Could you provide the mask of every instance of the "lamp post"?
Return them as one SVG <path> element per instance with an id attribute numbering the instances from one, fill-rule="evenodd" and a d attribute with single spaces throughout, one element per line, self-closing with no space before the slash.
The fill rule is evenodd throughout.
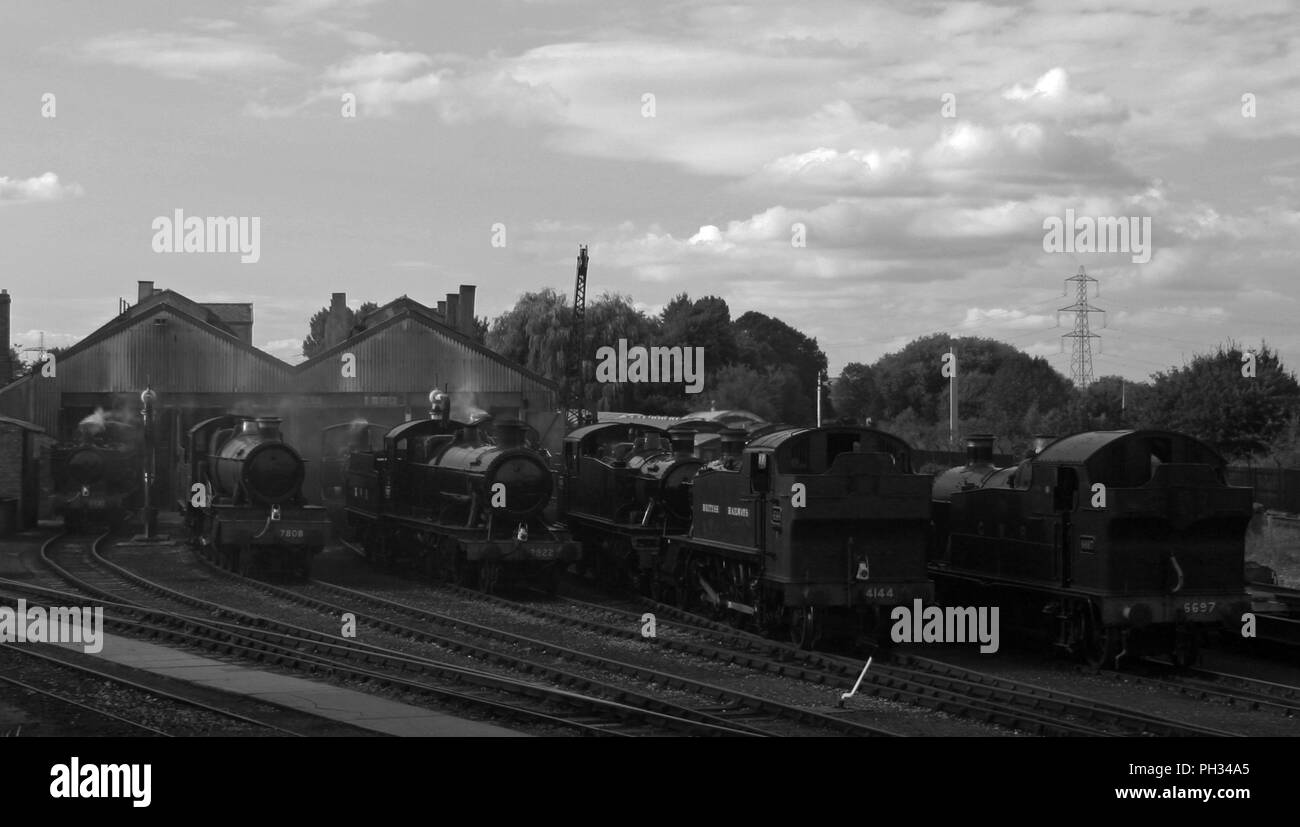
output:
<path id="1" fill-rule="evenodd" d="M 158 394 L 150 387 L 141 393 L 142 413 L 146 454 L 144 473 L 144 523 L 145 533 L 143 539 L 152 540 L 156 539 L 157 510 L 153 502 L 154 496 L 153 486 L 156 474 L 156 445 L 154 412 Z"/>

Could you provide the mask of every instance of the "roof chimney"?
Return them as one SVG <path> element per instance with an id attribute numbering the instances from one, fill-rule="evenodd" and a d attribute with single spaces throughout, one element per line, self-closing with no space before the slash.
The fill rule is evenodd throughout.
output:
<path id="1" fill-rule="evenodd" d="M 154 282 L 150 281 L 138 280 L 138 302 L 142 302 L 151 297 L 154 292 Z"/>
<path id="2" fill-rule="evenodd" d="M 331 309 L 340 308 L 346 306 L 346 293 L 342 292 L 336 292 L 331 294 Z"/>
<path id="3" fill-rule="evenodd" d="M 448 293 L 446 297 L 446 324 L 454 329 L 459 329 L 459 325 L 458 321 L 459 315 L 459 295 L 452 293 Z"/>
<path id="4" fill-rule="evenodd" d="M 446 316 L 446 300 L 441 300 L 437 302 L 437 311 L 439 315 L 443 317 L 445 322 Z"/>
<path id="5" fill-rule="evenodd" d="M 0 387 L 12 380 L 14 367 L 10 357 L 11 312 L 11 298 L 6 289 L 0 289 Z"/>
<path id="6" fill-rule="evenodd" d="M 474 285 L 466 285 L 462 284 L 459 288 L 459 298 L 458 315 L 460 320 L 459 329 L 467 335 L 472 337 L 475 333 L 475 295 L 476 289 Z"/>

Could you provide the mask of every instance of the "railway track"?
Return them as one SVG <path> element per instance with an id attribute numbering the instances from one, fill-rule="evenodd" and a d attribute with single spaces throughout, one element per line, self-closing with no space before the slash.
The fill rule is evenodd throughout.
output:
<path id="1" fill-rule="evenodd" d="M 723 686 L 505 631 L 341 586 L 315 581 L 305 587 L 287 589 L 213 568 L 218 575 L 237 579 L 248 587 L 335 616 L 344 611 L 355 614 L 358 624 L 410 639 L 426 642 L 495 662 L 502 660 L 502 644 L 604 672 L 611 672 L 668 690 L 703 698 L 706 705 L 679 709 L 733 726 L 742 726 L 748 733 L 773 735 L 836 734 L 859 736 L 891 736 L 896 734 L 840 715 L 826 714 Z M 552 679 L 592 682 L 592 677 L 559 672 L 551 665 L 508 654 L 506 664 Z M 420 628 L 392 619 L 393 614 L 422 624 Z M 605 684 L 605 691 L 623 694 L 629 689 Z M 371 613 L 357 612 L 362 605 L 372 608 Z M 332 602 L 343 598 L 347 603 Z"/>
<path id="2" fill-rule="evenodd" d="M 271 663 L 310 673 L 330 676 L 417 697 L 424 703 L 454 706 L 562 731 L 607 735 L 686 735 L 741 736 L 759 733 L 687 710 L 680 716 L 670 713 L 670 705 L 657 702 L 641 707 L 635 693 L 622 692 L 622 701 L 592 696 L 567 688 L 555 688 L 418 657 L 277 621 L 239 609 L 185 594 L 131 572 L 102 557 L 97 547 L 102 538 L 79 555 L 54 549 L 61 537 L 50 538 L 41 555 L 68 584 L 111 605 L 114 612 L 112 623 L 122 631 L 264 663 Z M 123 600 L 120 591 L 143 593 L 205 613 L 201 616 L 153 608 L 138 598 Z M 0 581 L 11 588 L 49 593 L 49 589 L 13 581 Z M 77 596 L 54 592 L 64 599 Z"/>
<path id="3" fill-rule="evenodd" d="M 985 722 L 1045 735 L 1128 735 L 1232 737 L 1234 733 L 1187 724 L 1067 693 L 1047 689 L 914 656 L 904 656 L 891 663 L 873 663 L 857 693 L 923 706 Z M 613 625 L 503 598 L 486 597 L 516 610 L 607 634 L 635 638 L 644 611 L 671 619 L 667 628 L 687 633 L 682 636 L 659 635 L 655 641 L 668 648 L 841 689 L 851 689 L 863 667 L 863 662 L 833 655 L 803 650 L 644 598 L 597 603 L 566 597 L 551 602 L 552 606 L 572 605 L 589 613 L 605 613 L 623 618 L 623 625 Z M 448 587 L 476 598 L 484 597 L 475 592 Z"/>
<path id="4" fill-rule="evenodd" d="M 0 671 L 0 686 L 8 687 L 8 691 L 20 693 L 43 700 L 63 710 L 63 715 L 70 715 L 78 724 L 98 722 L 97 733 L 105 735 L 118 735 L 136 737 L 171 737 L 168 732 L 99 707 L 74 696 L 66 691 L 55 690 L 40 686 L 29 680 L 24 680 L 6 671 Z M 7 649 L 11 648 L 11 644 L 2 644 Z"/>
<path id="5" fill-rule="evenodd" d="M 1170 662 L 1157 659 L 1145 659 L 1146 664 L 1156 670 L 1156 675 L 1123 673 L 1124 679 L 1164 689 L 1181 695 L 1222 702 L 1247 709 L 1274 712 L 1290 718 L 1300 715 L 1300 687 L 1272 682 L 1245 676 L 1197 668 L 1177 668 Z"/>
<path id="6" fill-rule="evenodd" d="M 298 737 L 308 734 L 318 734 L 320 719 L 315 716 L 296 715 L 287 710 L 269 706 L 240 697 L 231 697 L 224 706 L 194 696 L 198 693 L 164 687 L 158 677 L 146 672 L 138 674 L 138 679 L 126 678 L 116 670 L 75 662 L 71 654 L 55 647 L 36 648 L 5 643 L 0 646 L 8 654 L 28 665 L 15 671 L 30 674 L 34 665 L 39 672 L 58 674 L 65 681 L 70 677 L 75 678 L 80 692 L 85 693 L 88 686 L 108 686 L 125 693 L 137 708 L 146 708 L 157 717 L 160 705 L 170 709 L 199 714 L 201 722 L 182 721 L 178 724 L 160 728 L 136 721 L 138 727 L 163 735 L 257 734 Z M 70 703 L 90 709 L 100 708 L 67 693 L 46 688 L 41 693 L 63 697 Z M 334 725 L 330 734 L 367 735 L 369 731 Z M 265 706 L 262 716 L 253 717 L 238 710 L 250 706 Z M 130 721 L 135 720 L 109 711 L 103 714 Z M 13 675 L 0 673 L 7 682 L 14 683 Z M 234 727 L 221 727 L 221 721 L 230 722 Z M 268 720 L 273 715 L 280 723 Z M 292 722 L 290 728 L 283 725 L 287 721 Z"/>
<path id="7" fill-rule="evenodd" d="M 857 693 L 957 715 L 972 720 L 1039 734 L 1059 736 L 1137 734 L 1180 736 L 1230 736 L 1228 732 L 1180 723 L 1067 694 L 1021 684 L 923 659 L 913 659 L 909 665 L 873 664 Z M 646 610 L 672 622 L 660 623 L 655 642 L 664 648 L 765 673 L 789 677 L 835 689 L 851 689 L 863 667 L 863 662 L 799 649 L 639 597 L 635 601 L 589 602 L 566 597 L 539 606 L 444 584 L 434 584 L 431 592 L 491 604 L 559 624 L 628 640 L 640 640 L 641 618 Z M 414 618 L 431 613 L 429 609 L 331 584 L 324 584 L 346 599 L 376 599 Z M 611 615 L 623 621 L 615 624 L 591 618 L 591 614 Z"/>

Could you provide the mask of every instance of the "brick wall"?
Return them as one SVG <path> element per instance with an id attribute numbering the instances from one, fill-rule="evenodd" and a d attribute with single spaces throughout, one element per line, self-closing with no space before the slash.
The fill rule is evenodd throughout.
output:
<path id="1" fill-rule="evenodd" d="M 20 498 L 22 494 L 22 465 L 24 430 L 10 424 L 0 423 L 0 498 Z"/>

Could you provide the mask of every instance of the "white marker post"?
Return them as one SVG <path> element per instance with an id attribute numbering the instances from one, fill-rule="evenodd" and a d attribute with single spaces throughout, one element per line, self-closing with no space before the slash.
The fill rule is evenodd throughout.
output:
<path id="1" fill-rule="evenodd" d="M 837 704 L 839 707 L 843 707 L 845 701 L 856 693 L 864 677 L 872 662 L 872 658 L 870 656 L 853 688 L 850 692 L 842 694 Z"/>

